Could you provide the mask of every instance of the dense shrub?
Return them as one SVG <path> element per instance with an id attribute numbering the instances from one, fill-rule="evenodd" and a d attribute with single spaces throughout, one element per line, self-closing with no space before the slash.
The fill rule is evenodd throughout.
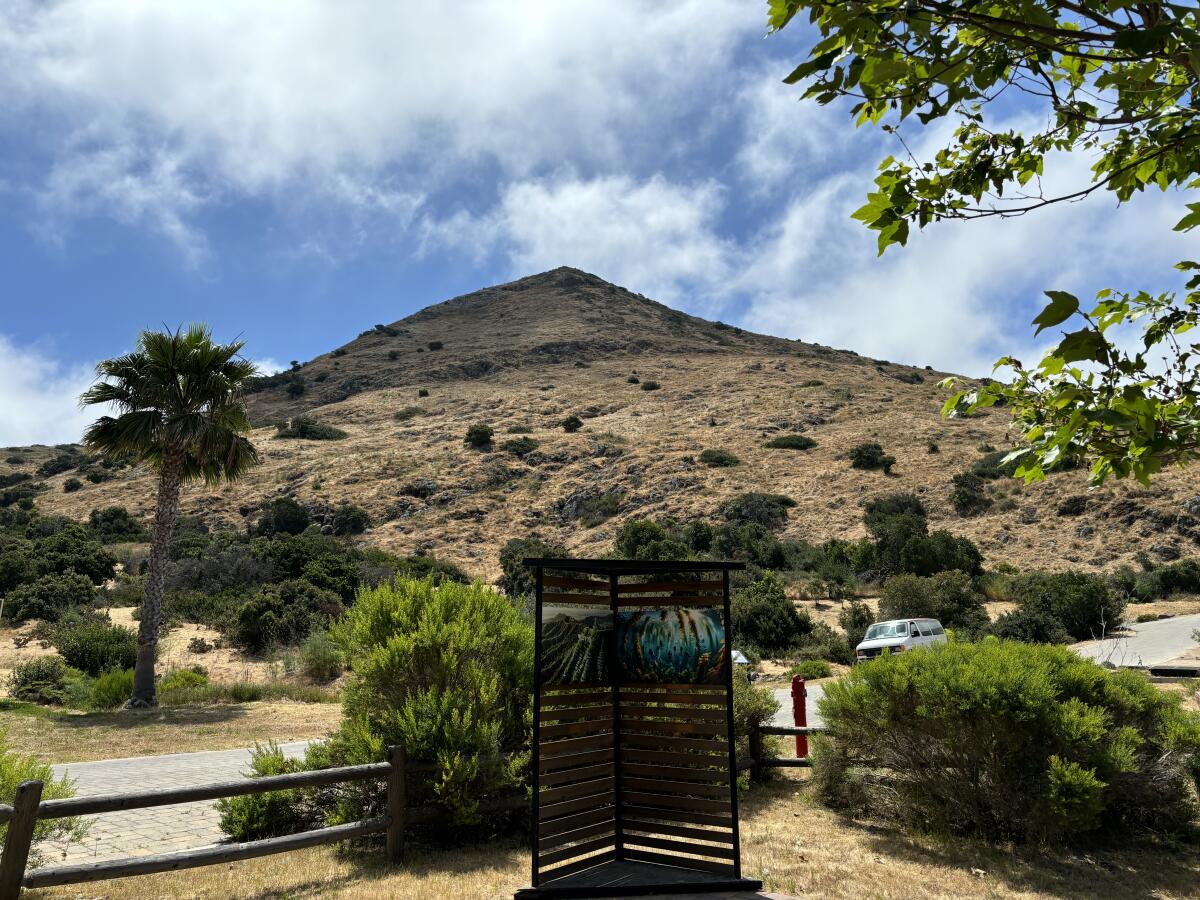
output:
<path id="1" fill-rule="evenodd" d="M 451 563 L 441 560 L 430 554 L 415 554 L 396 561 L 393 574 L 397 577 L 431 579 L 436 586 L 446 582 L 453 582 L 461 584 L 469 584 L 472 580 L 468 574 L 459 567 Z M 375 584 L 391 579 L 382 579 Z"/>
<path id="2" fill-rule="evenodd" d="M 756 524 L 771 530 L 776 530 L 786 524 L 788 514 L 787 510 L 796 506 L 796 501 L 784 495 L 758 492 L 739 494 L 720 505 L 719 511 L 729 521 L 737 525 Z"/>
<path id="3" fill-rule="evenodd" d="M 238 610 L 231 628 L 230 637 L 234 643 L 252 652 L 260 652 L 270 646 L 295 644 L 304 639 L 314 628 L 323 627 L 341 613 L 343 607 L 339 595 L 316 586 L 306 580 L 297 579 L 265 587 Z"/>
<path id="4" fill-rule="evenodd" d="M 88 528 L 97 540 L 103 543 L 139 542 L 149 539 L 146 530 L 139 521 L 132 516 L 127 509 L 121 506 L 114 505 L 92 510 L 89 515 Z"/>
<path id="5" fill-rule="evenodd" d="M 1000 615 L 989 627 L 989 633 L 1001 639 L 1032 643 L 1067 644 L 1072 642 L 1071 636 L 1060 621 L 1044 609 L 1021 608 Z"/>
<path id="6" fill-rule="evenodd" d="M 305 415 L 293 417 L 289 422 L 279 426 L 274 437 L 278 439 L 327 440 L 339 440 L 348 436 L 347 432 L 334 426 L 319 422 L 313 417 Z"/>
<path id="7" fill-rule="evenodd" d="M 812 438 L 802 434 L 796 434 L 786 434 L 777 436 L 767 441 L 764 445 L 766 448 L 777 449 L 808 450 L 816 446 L 816 441 Z"/>
<path id="8" fill-rule="evenodd" d="M 729 451 L 722 449 L 706 449 L 699 454 L 699 460 L 704 464 L 711 467 L 731 467 L 739 465 L 741 461 L 736 455 Z"/>
<path id="9" fill-rule="evenodd" d="M 989 640 L 978 643 L 947 642 L 920 653 L 885 656 L 854 668 L 846 679 L 827 685 L 820 708 L 829 736 L 813 742 L 814 780 L 818 798 L 828 805 L 924 830 L 974 834 L 997 840 L 1057 841 L 1143 832 L 1181 833 L 1197 821 L 1195 782 L 1200 769 L 1200 720 L 1180 709 L 1178 697 L 1157 690 L 1143 675 L 1129 671 L 1109 672 L 1063 648 Z"/>
<path id="10" fill-rule="evenodd" d="M 437 351 L 443 349 L 444 345 L 443 341 L 430 341 L 427 345 L 430 351 Z"/>
<path id="11" fill-rule="evenodd" d="M 535 535 L 524 538 L 514 538 L 506 542 L 499 555 L 499 562 L 502 573 L 498 584 L 507 596 L 514 599 L 524 596 L 532 596 L 535 590 L 534 572 L 523 564 L 525 558 L 563 558 L 568 555 L 565 546 L 556 543 L 545 541 Z"/>
<path id="12" fill-rule="evenodd" d="M 630 384 L 640 384 L 640 378 L 636 374 L 632 374 L 627 377 L 626 382 Z"/>
<path id="13" fill-rule="evenodd" d="M 95 587 L 86 576 L 70 573 L 62 575 L 45 575 L 30 583 L 19 586 L 9 593 L 5 606 L 6 617 L 11 621 L 19 622 L 34 619 L 51 622 L 57 621 L 65 609 L 74 606 L 91 606 L 95 596 Z"/>
<path id="14" fill-rule="evenodd" d="M 505 433 L 521 435 L 532 434 L 534 430 L 531 426 L 520 424 L 507 427 Z"/>
<path id="15" fill-rule="evenodd" d="M 399 410 L 394 414 L 394 418 L 398 421 L 408 421 L 419 416 L 423 415 L 425 411 L 423 407 L 415 405 L 409 405 Z"/>
<path id="16" fill-rule="evenodd" d="M 311 517 L 305 507 L 292 497 L 279 497 L 265 504 L 254 527 L 254 534 L 265 536 L 280 534 L 296 535 L 302 533 L 311 523 Z"/>
<path id="17" fill-rule="evenodd" d="M 808 659 L 800 662 L 789 671 L 789 676 L 798 676 L 806 680 L 812 680 L 832 677 L 833 672 L 831 666 L 827 661 L 820 659 Z"/>
<path id="18" fill-rule="evenodd" d="M 665 526 L 649 520 L 629 519 L 623 525 L 614 542 L 614 552 L 620 558 L 651 561 L 665 561 L 687 559 L 691 555 L 687 546 L 671 534 Z"/>
<path id="19" fill-rule="evenodd" d="M 85 620 L 69 624 L 63 623 L 56 627 L 52 634 L 52 643 L 66 662 L 71 666 L 91 676 L 97 676 L 109 670 L 133 668 L 137 654 L 137 637 L 129 629 L 101 621 Z"/>
<path id="20" fill-rule="evenodd" d="M 34 540 L 32 550 L 32 572 L 37 575 L 62 574 L 73 571 L 90 579 L 94 584 L 100 584 L 114 576 L 116 560 L 83 526 L 72 522 Z M 38 518 L 33 525 L 43 522 L 43 518 Z"/>
<path id="21" fill-rule="evenodd" d="M 880 620 L 920 618 L 935 618 L 944 626 L 974 636 L 986 629 L 988 622 L 982 594 L 978 593 L 969 575 L 958 571 L 948 571 L 925 577 L 910 575 L 896 575 L 884 582 L 879 607 Z"/>
<path id="22" fill-rule="evenodd" d="M 60 453 L 48 459 L 39 465 L 35 471 L 39 478 L 48 478 L 75 468 L 83 461 L 78 455 L 70 453 Z"/>
<path id="23" fill-rule="evenodd" d="M 864 505 L 864 523 L 870 528 L 896 516 L 911 516 L 923 518 L 927 517 L 927 511 L 922 501 L 916 495 L 909 493 L 895 493 L 880 496 L 867 501 Z"/>
<path id="24" fill-rule="evenodd" d="M 501 445 L 501 449 L 520 459 L 538 448 L 539 444 L 535 439 L 528 437 L 521 437 L 508 440 Z"/>
<path id="25" fill-rule="evenodd" d="M 76 477 L 72 477 L 65 480 L 63 484 L 63 489 L 64 493 L 70 493 L 78 491 L 84 487 L 83 481 Z"/>
<path id="26" fill-rule="evenodd" d="M 1157 599 L 1165 599 L 1179 593 L 1200 593 L 1200 560 L 1186 559 L 1164 565 L 1150 568 L 1131 578 L 1127 590 L 1138 601 L 1147 601 Z"/>
<path id="27" fill-rule="evenodd" d="M 733 673 L 733 704 L 735 741 L 738 759 L 750 758 L 749 734 L 771 722 L 781 706 L 770 689 L 757 686 L 750 682 L 746 666 L 736 666 Z M 766 735 L 762 740 L 762 749 L 766 758 L 778 756 L 778 739 Z"/>
<path id="28" fill-rule="evenodd" d="M 20 754 L 9 748 L 0 735 L 0 796 L 11 798 L 15 796 L 18 786 L 24 781 L 39 781 L 43 783 L 41 797 L 42 801 L 67 798 L 75 795 L 67 775 L 57 777 L 50 765 L 39 762 L 35 756 Z M 48 844 L 58 848 L 83 837 L 83 829 L 78 819 L 74 818 L 39 820 L 34 826 L 32 847 L 28 864 L 30 868 L 44 864 Z M 0 843 L 7 839 L 7 823 L 0 826 Z"/>
<path id="29" fill-rule="evenodd" d="M 340 536 L 359 535 L 371 527 L 371 519 L 369 513 L 361 507 L 347 502 L 342 502 L 334 509 L 331 519 L 331 524 L 334 535 Z"/>
<path id="30" fill-rule="evenodd" d="M 43 656 L 15 666 L 8 676 L 8 694 L 12 699 L 44 705 L 61 705 L 66 702 L 69 684 L 74 675 L 59 656 Z"/>
<path id="31" fill-rule="evenodd" d="M 475 423 L 469 427 L 464 437 L 464 444 L 471 447 L 479 449 L 486 449 L 491 447 L 494 434 L 492 427 L 486 424 L 480 423 Z"/>
<path id="32" fill-rule="evenodd" d="M 895 574 L 915 574 L 925 576 L 956 569 L 975 576 L 982 572 L 982 554 L 968 538 L 954 535 L 943 529 L 930 534 L 924 516 L 896 515 L 877 520 L 867 519 L 866 525 L 873 541 L 855 561 L 861 571 L 868 572 L 878 581 Z"/>
<path id="33" fill-rule="evenodd" d="M 1010 584 L 1010 593 L 1023 609 L 1045 613 L 1061 622 L 1066 631 L 1077 640 L 1097 638 L 1122 624 L 1125 608 L 1125 598 L 1111 589 L 1104 576 L 1072 571 L 1058 573 L 1034 572 L 1014 577 Z"/>
<path id="34" fill-rule="evenodd" d="M 956 474 L 952 478 L 952 487 L 949 497 L 950 503 L 959 515 L 966 517 L 980 514 L 992 506 L 994 501 L 987 495 L 983 478 L 977 475 L 969 472 Z"/>
<path id="35" fill-rule="evenodd" d="M 425 398 L 430 396 L 429 390 L 424 388 L 418 389 L 418 398 Z"/>
<path id="36" fill-rule="evenodd" d="M 164 673 L 160 679 L 158 687 L 160 692 L 168 692 L 186 690 L 205 686 L 210 682 L 205 672 L 184 668 L 186 669 L 173 669 Z"/>
<path id="37" fill-rule="evenodd" d="M 197 591 L 213 595 L 228 590 L 250 588 L 271 581 L 277 574 L 270 562 L 257 557 L 251 546 L 222 540 L 209 541 L 193 555 L 171 560 L 165 568 L 166 587 L 170 591 Z"/>
<path id="38" fill-rule="evenodd" d="M 884 449 L 878 442 L 864 442 L 852 448 L 848 453 L 852 468 L 865 470 L 882 469 L 885 474 L 889 474 L 896 461 L 895 457 L 885 453 Z"/>
<path id="39" fill-rule="evenodd" d="M 571 415 L 562 420 L 560 424 L 564 431 L 571 433 L 576 432 L 583 427 L 583 421 L 579 416 Z"/>
<path id="40" fill-rule="evenodd" d="M 846 634 L 848 647 L 852 650 L 862 641 L 866 631 L 875 621 L 875 615 L 866 604 L 858 600 L 853 600 L 839 611 L 838 622 Z"/>
<path id="41" fill-rule="evenodd" d="M 133 685 L 133 668 L 111 669 L 100 674 L 90 685 L 88 705 L 90 709 L 99 711 L 117 709 L 127 702 L 132 695 Z"/>
<path id="42" fill-rule="evenodd" d="M 661 385 L 656 381 L 652 380 L 648 380 L 641 383 L 640 389 L 647 392 L 660 390 Z"/>
<path id="43" fill-rule="evenodd" d="M 782 656 L 797 646 L 803 637 L 812 631 L 812 624 L 806 613 L 801 614 L 787 596 L 784 582 L 777 574 L 767 573 L 760 579 L 734 592 L 731 601 L 731 625 L 737 642 L 750 645 L 764 655 L 775 657 Z"/>
<path id="44" fill-rule="evenodd" d="M 309 798 L 313 796 L 311 792 L 291 790 L 277 791 L 218 800 L 217 806 L 220 816 L 220 827 L 231 840 L 242 842 L 278 837 L 323 826 L 322 815 Z M 256 744 L 251 754 L 250 777 L 262 777 L 296 773 L 305 769 L 304 760 L 287 758 L 277 744 L 273 741 L 266 745 Z"/>
<path id="45" fill-rule="evenodd" d="M 317 682 L 328 682 L 339 676 L 343 670 L 344 664 L 341 650 L 325 630 L 315 630 L 303 641 L 297 652 L 297 664 L 300 672 L 304 677 Z"/>
<path id="46" fill-rule="evenodd" d="M 528 745 L 533 670 L 533 630 L 507 598 L 483 586 L 399 579 L 391 584 L 360 591 L 355 603 L 332 632 L 349 662 L 352 674 L 343 694 L 345 723 L 330 747 L 332 760 L 360 764 L 381 759 L 388 745 L 402 745 L 410 759 L 437 761 L 432 800 L 447 811 L 447 824 L 479 822 L 479 802 L 491 791 L 513 786 L 520 778 L 516 770 L 498 763 L 482 766 L 475 760 Z M 371 791 L 366 802 L 379 804 L 377 792 Z"/>
<path id="47" fill-rule="evenodd" d="M 994 480 L 1013 477 L 1017 468 L 1021 463 L 1020 458 L 1007 462 L 1002 462 L 1009 451 L 1000 450 L 989 452 L 973 464 L 970 471 L 974 475 L 986 480 Z"/>

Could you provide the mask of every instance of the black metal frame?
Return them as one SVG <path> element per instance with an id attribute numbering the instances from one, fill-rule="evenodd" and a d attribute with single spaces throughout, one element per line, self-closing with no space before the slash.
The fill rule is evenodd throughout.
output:
<path id="1" fill-rule="evenodd" d="M 737 790 L 737 762 L 734 729 L 733 692 L 733 656 L 730 599 L 730 571 L 745 569 L 744 563 L 729 561 L 666 561 L 596 560 L 561 558 L 525 558 L 524 565 L 535 571 L 535 640 L 532 769 L 533 774 L 531 886 L 515 893 L 518 900 L 537 898 L 575 898 L 731 891 L 761 889 L 761 881 L 743 878 L 741 874 L 740 837 Z M 547 569 L 578 573 L 608 576 L 610 601 L 614 622 L 614 638 L 609 667 L 613 681 L 613 707 L 614 755 L 619 749 L 620 719 L 620 687 L 616 654 L 615 628 L 618 609 L 618 586 L 620 576 L 677 573 L 721 572 L 723 588 L 723 619 L 728 657 L 725 680 L 726 722 L 729 747 L 729 773 L 734 877 L 659 884 L 595 886 L 560 884 L 539 885 L 539 811 L 538 786 L 540 755 L 540 720 L 542 693 L 542 627 L 543 575 Z M 617 860 L 621 859 L 620 802 L 615 805 Z M 618 761 L 614 766 L 615 796 L 620 797 L 620 765 Z M 681 860 L 680 871 L 687 871 L 685 860 Z"/>

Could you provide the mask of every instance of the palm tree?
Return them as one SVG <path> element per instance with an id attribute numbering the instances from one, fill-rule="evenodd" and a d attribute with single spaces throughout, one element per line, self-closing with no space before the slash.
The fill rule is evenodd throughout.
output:
<path id="1" fill-rule="evenodd" d="M 83 442 L 90 449 L 105 455 L 147 463 L 158 472 L 158 488 L 147 579 L 140 614 L 137 657 L 130 707 L 156 707 L 155 658 L 161 619 L 167 558 L 179 511 L 181 484 L 201 477 L 210 485 L 237 478 L 260 461 L 256 450 L 244 434 L 251 428 L 241 399 L 244 382 L 256 373 L 252 363 L 238 356 L 244 343 L 216 344 L 206 326 L 197 324 L 171 332 L 141 332 L 134 352 L 97 364 L 98 381 L 81 396 L 81 405 L 111 404 L 117 416 L 102 416 L 85 431 Z"/>

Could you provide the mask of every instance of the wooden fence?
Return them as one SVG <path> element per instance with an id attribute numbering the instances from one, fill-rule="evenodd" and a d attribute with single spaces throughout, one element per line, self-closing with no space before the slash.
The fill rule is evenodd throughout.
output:
<path id="1" fill-rule="evenodd" d="M 767 757 L 764 752 L 762 738 L 768 735 L 787 736 L 811 735 L 825 732 L 826 728 L 813 726 L 783 726 L 765 725 L 752 729 L 749 738 L 750 758 L 739 760 L 738 771 L 750 770 L 752 780 L 761 777 L 763 768 L 803 768 L 812 767 L 809 757 Z"/>

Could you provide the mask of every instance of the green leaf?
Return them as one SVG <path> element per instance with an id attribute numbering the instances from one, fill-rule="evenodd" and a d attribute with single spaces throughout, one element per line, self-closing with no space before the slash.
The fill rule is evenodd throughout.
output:
<path id="1" fill-rule="evenodd" d="M 1079 310 L 1079 300 L 1073 295 L 1062 291 L 1050 290 L 1043 292 L 1052 300 L 1031 323 L 1038 326 L 1035 335 L 1040 333 L 1047 328 L 1060 324 Z"/>
<path id="2" fill-rule="evenodd" d="M 1200 225 L 1200 203 L 1190 203 L 1186 206 L 1190 211 L 1188 215 L 1181 219 L 1174 227 L 1173 231 L 1188 231 Z"/>
<path id="3" fill-rule="evenodd" d="M 1107 351 L 1108 345 L 1102 335 L 1091 329 L 1083 329 L 1078 331 L 1067 334 L 1054 351 L 1054 355 L 1058 357 L 1067 363 L 1085 360 L 1103 362 L 1107 357 Z"/>

